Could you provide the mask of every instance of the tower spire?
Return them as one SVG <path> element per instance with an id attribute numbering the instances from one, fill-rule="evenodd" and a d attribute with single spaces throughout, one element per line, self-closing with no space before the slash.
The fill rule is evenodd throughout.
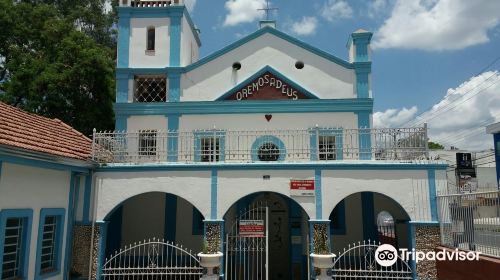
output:
<path id="1" fill-rule="evenodd" d="M 260 11 L 264 11 L 266 14 L 266 20 L 261 20 L 260 23 L 260 27 L 270 26 L 276 28 L 276 21 L 270 19 L 270 15 L 271 11 L 279 10 L 278 8 L 274 7 L 270 7 L 270 3 L 269 0 L 266 0 L 266 5 L 264 8 L 258 9 L 256 10 Z"/>

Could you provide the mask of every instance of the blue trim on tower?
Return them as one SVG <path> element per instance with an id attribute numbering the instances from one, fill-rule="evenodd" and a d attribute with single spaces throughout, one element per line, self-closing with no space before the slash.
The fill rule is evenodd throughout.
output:
<path id="1" fill-rule="evenodd" d="M 118 20 L 118 42 L 117 47 L 118 51 L 117 56 L 117 67 L 120 68 L 129 66 L 129 57 L 130 35 L 130 13 L 121 13 L 119 7 Z"/>
<path id="2" fill-rule="evenodd" d="M 168 76 L 168 86 L 169 90 L 168 95 L 168 102 L 179 102 L 180 100 L 180 96 L 181 78 L 181 74 L 179 73 L 170 73 Z"/>
<path id="3" fill-rule="evenodd" d="M 308 51 L 318 56 L 328 60 L 335 63 L 348 69 L 354 69 L 354 65 L 329 53 L 317 48 L 310 45 L 287 34 L 280 31 L 278 29 L 266 26 L 247 36 L 209 55 L 190 65 L 185 68 L 186 71 L 191 71 L 219 57 L 228 53 L 233 50 L 238 48 L 257 38 L 266 34 L 271 34 L 288 42 L 299 47 Z"/>
<path id="4" fill-rule="evenodd" d="M 321 175 L 322 171 L 323 170 L 317 169 L 315 171 L 315 194 L 316 214 L 316 219 L 321 221 L 322 217 L 322 185 L 321 181 L 322 173 Z"/>
<path id="5" fill-rule="evenodd" d="M 116 121 L 115 126 L 115 131 L 121 132 L 123 131 L 127 131 L 128 123 L 128 116 L 126 115 L 120 115 L 116 114 L 115 117 Z"/>
<path id="6" fill-rule="evenodd" d="M 176 239 L 176 231 L 177 203 L 177 196 L 167 193 L 165 195 L 165 213 L 164 234 L 165 240 L 175 243 Z"/>
<path id="7" fill-rule="evenodd" d="M 22 238 L 21 257 L 21 275 L 22 279 L 28 279 L 29 269 L 30 244 L 32 232 L 33 209 L 4 209 L 0 211 L 0 276 L 2 275 L 3 261 L 4 247 L 6 226 L 6 222 L 8 218 L 23 218 L 23 223 L 24 230 Z"/>
<path id="8" fill-rule="evenodd" d="M 435 170 L 427 170 L 428 179 L 429 193 L 430 208 L 432 221 L 438 221 L 437 210 L 436 183 L 436 179 Z"/>
<path id="9" fill-rule="evenodd" d="M 356 80 L 356 93 L 358 98 L 369 98 L 369 91 L 370 87 L 369 82 L 369 75 L 371 72 L 371 62 L 355 62 L 354 64 L 355 68 Z"/>
<path id="10" fill-rule="evenodd" d="M 258 137 L 253 143 L 251 147 L 251 157 L 253 162 L 259 162 L 260 160 L 258 155 L 259 149 L 262 145 L 267 143 L 271 143 L 277 146 L 279 150 L 279 156 L 278 161 L 284 161 L 286 157 L 286 147 L 283 141 L 277 137 L 272 135 L 263 135 L 265 136 Z"/>
<path id="11" fill-rule="evenodd" d="M 178 134 L 170 134 L 167 140 L 167 161 L 172 162 L 177 162 L 178 158 Z M 179 117 L 181 117 L 177 114 L 169 114 L 168 116 L 167 114 L 168 129 L 169 133 L 180 130 L 179 129 Z"/>
<path id="12" fill-rule="evenodd" d="M 116 77 L 116 103 L 128 103 L 129 85 L 129 80 L 133 78 L 133 74 L 127 73 L 119 73 L 117 70 Z"/>
<path id="13" fill-rule="evenodd" d="M 211 215 L 210 213 L 211 219 L 216 219 L 217 217 L 218 193 L 218 173 L 217 169 L 212 169 L 211 172 Z"/>
<path id="14" fill-rule="evenodd" d="M 63 240 L 63 233 L 65 217 L 65 208 L 42 208 L 40 211 L 38 230 L 36 253 L 35 272 L 35 280 L 39 280 L 47 278 L 52 277 L 61 273 L 62 246 Z M 46 216 L 56 216 L 56 229 L 54 245 L 54 266 L 55 270 L 45 273 L 41 273 L 41 261 L 44 225 Z M 67 242 L 71 242 L 72 238 L 66 238 Z"/>
<path id="15" fill-rule="evenodd" d="M 271 113 L 310 113 L 333 112 L 364 113 L 368 115 L 373 112 L 373 99 L 321 99 L 283 100 L 245 100 L 245 102 L 233 101 L 199 101 L 177 102 L 137 103 L 114 103 L 114 109 L 117 117 L 147 115 L 163 115 L 167 112 L 171 114 L 194 114 L 198 115 L 209 114 L 232 114 Z"/>
<path id="16" fill-rule="evenodd" d="M 170 57 L 169 65 L 175 67 L 180 66 L 181 48 L 181 30 L 182 14 L 171 14 L 169 30 L 170 28 L 170 53 L 169 57 Z"/>
<path id="17" fill-rule="evenodd" d="M 216 99 L 216 101 L 223 101 L 228 97 L 234 94 L 239 90 L 261 76 L 267 72 L 271 72 L 270 73 L 299 91 L 309 98 L 312 99 L 320 99 L 308 90 L 302 87 L 302 86 L 288 78 L 272 67 L 267 65 L 231 89 Z"/>
<path id="18" fill-rule="evenodd" d="M 198 30 L 195 26 L 194 22 L 193 22 L 191 17 L 187 9 L 184 9 L 184 16 L 188 23 L 194 36 L 196 41 L 197 41 L 198 47 L 201 47 L 201 41 L 199 35 Z"/>

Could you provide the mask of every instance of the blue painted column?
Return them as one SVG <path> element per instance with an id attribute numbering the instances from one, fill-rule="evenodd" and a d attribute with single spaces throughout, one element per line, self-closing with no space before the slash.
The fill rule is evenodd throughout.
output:
<path id="1" fill-rule="evenodd" d="M 116 92 L 117 90 L 116 97 L 116 103 L 127 103 L 128 101 L 129 87 L 129 79 L 131 79 L 131 75 L 127 73 L 120 73 L 118 69 L 116 75 Z"/>
<path id="2" fill-rule="evenodd" d="M 427 171 L 428 175 L 429 196 L 430 205 L 431 217 L 432 222 L 437 221 L 438 221 L 437 209 L 436 184 L 436 179 L 435 170 L 429 170 Z"/>
<path id="3" fill-rule="evenodd" d="M 97 221 L 96 224 L 99 228 L 98 249 L 97 264 L 96 279 L 98 280 L 101 278 L 102 268 L 106 259 L 105 252 L 106 252 L 106 248 L 107 232 L 108 222 L 106 221 Z"/>
<path id="4" fill-rule="evenodd" d="M 322 217 L 322 185 L 321 180 L 322 174 L 321 170 L 317 169 L 319 170 L 315 170 L 315 197 L 316 215 L 316 219 L 321 221 Z"/>
<path id="5" fill-rule="evenodd" d="M 126 11 L 119 8 L 118 11 L 118 40 L 117 47 L 118 51 L 117 58 L 117 68 L 129 68 L 129 56 L 130 34 L 130 11 Z"/>
<path id="6" fill-rule="evenodd" d="M 356 78 L 356 90 L 357 98 L 368 98 L 370 97 L 369 93 L 370 89 L 369 76 L 371 72 L 371 62 L 356 62 L 354 63 Z"/>
<path id="7" fill-rule="evenodd" d="M 172 162 L 177 162 L 178 160 L 178 141 L 179 133 L 178 135 L 179 127 L 179 119 L 180 115 L 178 114 L 169 114 L 168 116 L 167 114 L 168 126 L 167 151 L 167 161 Z"/>
<path id="8" fill-rule="evenodd" d="M 358 138 L 359 144 L 358 142 L 359 148 L 359 160 L 369 160 L 372 158 L 371 145 L 371 134 L 370 127 L 371 129 L 370 120 L 370 112 L 359 112 L 355 114 L 357 114 L 358 120 L 359 140 Z"/>
<path id="9" fill-rule="evenodd" d="M 128 120 L 128 116 L 126 115 L 115 114 L 115 131 L 123 132 L 127 131 Z"/>
<path id="10" fill-rule="evenodd" d="M 181 24 L 182 20 L 183 10 L 176 10 L 172 11 L 170 19 L 170 59 L 169 63 L 170 67 L 175 67 L 180 66 L 181 48 Z"/>
<path id="11" fill-rule="evenodd" d="M 90 216 L 91 208 L 90 204 L 91 200 L 92 184 L 92 180 L 93 176 L 91 171 L 90 174 L 86 175 L 85 178 L 84 196 L 83 205 L 83 214 L 82 221 L 85 225 L 90 223 Z"/>
<path id="12" fill-rule="evenodd" d="M 180 90 L 181 84 L 181 73 L 172 71 L 170 71 L 168 75 L 168 91 L 169 89 L 168 96 L 168 102 L 179 102 L 180 100 L 180 96 L 181 88 Z"/>

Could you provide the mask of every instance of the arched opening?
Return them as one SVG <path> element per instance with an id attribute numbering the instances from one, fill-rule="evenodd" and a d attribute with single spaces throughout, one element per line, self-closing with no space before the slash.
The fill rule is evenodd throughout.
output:
<path id="1" fill-rule="evenodd" d="M 390 244 L 398 248 L 409 248 L 408 239 L 408 225 L 407 223 L 410 219 L 408 214 L 398 202 L 387 196 L 379 193 L 371 192 L 360 192 L 349 195 L 336 205 L 329 217 L 331 221 L 330 227 L 333 252 L 337 253 L 352 244 L 369 240 L 384 243 Z"/>
<path id="2" fill-rule="evenodd" d="M 269 268 L 267 279 L 307 279 L 308 268 L 307 263 L 309 251 L 309 234 L 308 215 L 296 201 L 281 194 L 270 192 L 260 192 L 248 195 L 240 199 L 230 207 L 224 216 L 226 233 L 225 240 L 226 245 L 225 250 L 225 273 L 226 279 L 264 279 L 265 267 Z M 254 234 L 248 234 L 247 230 L 255 230 Z M 250 223 L 253 227 L 248 227 Z"/>
<path id="3" fill-rule="evenodd" d="M 172 194 L 160 192 L 150 192 L 134 196 L 124 201 L 106 216 L 105 220 L 107 223 L 106 247 L 105 254 L 108 256 L 124 247 L 141 241 L 153 239 L 162 240 L 181 245 L 186 248 L 194 252 L 201 252 L 203 246 L 204 218 L 200 211 L 189 202 L 181 197 Z"/>

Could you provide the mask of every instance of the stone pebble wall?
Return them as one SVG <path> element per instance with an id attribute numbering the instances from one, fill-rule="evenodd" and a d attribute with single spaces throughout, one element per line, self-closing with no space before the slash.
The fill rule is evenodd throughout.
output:
<path id="1" fill-rule="evenodd" d="M 80 277 L 88 277 L 89 271 L 90 248 L 92 232 L 92 226 L 88 225 L 76 225 L 73 229 L 73 247 L 72 258 L 71 273 L 73 278 Z M 89 279 L 95 280 L 96 278 L 97 258 L 99 246 L 98 242 L 99 240 L 99 226 L 95 226 L 94 231 L 94 237 L 92 249 L 93 250 L 92 255 L 93 256 L 91 277 Z"/>
<path id="2" fill-rule="evenodd" d="M 440 230 L 439 226 L 415 226 L 415 240 L 416 250 L 427 252 L 434 251 L 440 244 Z M 424 280 L 431 280 L 438 279 L 437 276 L 436 261 L 432 261 L 424 260 L 417 263 L 417 275 L 418 279 Z"/>

